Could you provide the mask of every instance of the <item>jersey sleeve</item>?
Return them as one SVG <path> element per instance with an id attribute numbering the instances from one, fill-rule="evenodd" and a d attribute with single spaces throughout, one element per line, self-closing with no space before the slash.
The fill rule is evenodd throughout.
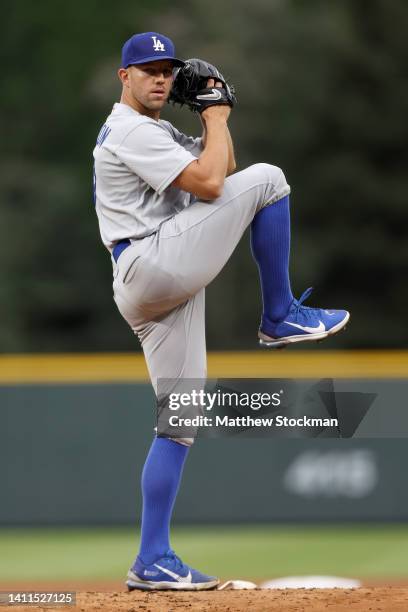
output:
<path id="1" fill-rule="evenodd" d="M 116 149 L 115 153 L 121 161 L 160 195 L 190 163 L 197 159 L 193 154 L 174 140 L 169 132 L 156 121 L 152 120 L 140 124 L 130 132 Z"/>
<path id="2" fill-rule="evenodd" d="M 173 126 L 170 122 L 166 121 L 161 121 L 164 126 L 173 136 L 176 141 L 188 151 L 192 153 L 194 156 L 199 157 L 203 149 L 202 137 L 196 137 L 188 136 Z"/>

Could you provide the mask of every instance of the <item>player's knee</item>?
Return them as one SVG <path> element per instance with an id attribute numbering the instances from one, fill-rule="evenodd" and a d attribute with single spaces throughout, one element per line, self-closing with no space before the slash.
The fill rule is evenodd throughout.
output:
<path id="1" fill-rule="evenodd" d="M 287 185 L 286 178 L 283 171 L 280 167 L 271 164 L 265 163 L 257 163 L 252 166 L 261 176 L 264 180 L 266 178 L 267 181 L 275 186 Z"/>
<path id="2" fill-rule="evenodd" d="M 290 187 L 287 182 L 284 172 L 280 167 L 265 163 L 255 164 L 254 169 L 258 176 L 258 180 L 262 181 L 265 186 L 263 195 L 257 206 L 258 211 L 262 208 L 271 204 L 286 196 L 290 193 Z"/>

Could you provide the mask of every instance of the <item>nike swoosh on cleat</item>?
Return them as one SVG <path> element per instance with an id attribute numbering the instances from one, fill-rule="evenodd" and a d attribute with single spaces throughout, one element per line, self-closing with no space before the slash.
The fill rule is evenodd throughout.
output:
<path id="1" fill-rule="evenodd" d="M 313 327 L 303 326 L 299 324 L 293 323 L 286 321 L 283 322 L 285 323 L 299 329 L 308 333 L 319 333 L 327 331 L 323 322 L 319 321 L 319 325 L 317 327 Z"/>
<path id="2" fill-rule="evenodd" d="M 190 570 L 187 575 L 187 576 L 183 577 L 174 572 L 155 563 L 154 566 L 161 570 L 164 573 L 168 575 L 179 582 L 183 582 L 190 583 L 192 582 L 192 575 Z"/>
<path id="3" fill-rule="evenodd" d="M 215 88 L 211 90 L 214 93 L 211 93 L 198 95 L 197 94 L 196 99 L 201 100 L 217 100 L 221 99 L 222 95 L 220 91 Z"/>

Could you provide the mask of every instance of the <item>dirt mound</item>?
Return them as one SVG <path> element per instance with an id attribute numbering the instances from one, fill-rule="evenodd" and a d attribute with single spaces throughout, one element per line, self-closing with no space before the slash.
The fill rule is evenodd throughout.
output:
<path id="1" fill-rule="evenodd" d="M 46 611 L 87 612 L 97 611 L 122 612 L 248 612 L 286 612 L 369 612 L 408 612 L 408 587 L 374 587 L 347 590 L 339 589 L 308 589 L 229 591 L 215 591 L 198 593 L 178 592 L 160 592 L 148 593 L 136 591 L 130 593 L 124 592 L 77 592 L 77 607 L 41 608 Z M 39 608 L 14 606 L 1 609 L 20 612 Z"/>

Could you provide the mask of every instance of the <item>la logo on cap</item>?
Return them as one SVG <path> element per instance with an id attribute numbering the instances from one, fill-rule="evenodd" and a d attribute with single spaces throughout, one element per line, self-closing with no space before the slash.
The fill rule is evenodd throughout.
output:
<path id="1" fill-rule="evenodd" d="M 165 51 L 165 47 L 163 43 L 155 36 L 150 37 L 153 39 L 153 47 L 154 51 Z"/>

